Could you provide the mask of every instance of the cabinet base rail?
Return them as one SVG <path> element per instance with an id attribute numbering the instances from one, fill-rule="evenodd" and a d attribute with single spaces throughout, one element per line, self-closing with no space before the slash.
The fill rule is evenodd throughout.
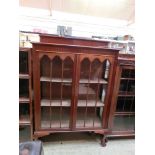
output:
<path id="1" fill-rule="evenodd" d="M 35 131 L 33 137 L 34 140 L 37 140 L 42 137 L 47 136 L 51 134 L 58 133 L 62 133 L 71 132 L 69 133 L 73 132 L 71 133 L 75 132 L 73 133 L 78 132 L 86 132 L 90 134 L 99 134 L 101 139 L 101 143 L 102 147 L 105 147 L 107 142 L 108 142 L 107 136 L 109 132 L 109 130 L 85 130 L 87 131 L 83 130 L 79 130 L 67 131 L 44 131 L 46 130 L 42 131 L 41 130 L 39 131 Z"/>

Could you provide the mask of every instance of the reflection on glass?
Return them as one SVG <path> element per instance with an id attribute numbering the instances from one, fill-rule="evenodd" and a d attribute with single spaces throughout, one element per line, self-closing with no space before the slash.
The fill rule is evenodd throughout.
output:
<path id="1" fill-rule="evenodd" d="M 30 126 L 20 126 L 19 129 L 19 142 L 24 142 L 32 140 L 31 139 L 31 131 Z"/>
<path id="2" fill-rule="evenodd" d="M 129 116 L 131 115 L 127 116 L 116 116 L 114 117 L 114 121 L 113 130 L 116 131 L 131 131 L 135 129 L 135 116 Z"/>
<path id="3" fill-rule="evenodd" d="M 135 81 L 133 80 L 121 80 L 120 85 L 119 91 L 124 92 L 134 93 L 135 89 Z"/>
<path id="4" fill-rule="evenodd" d="M 28 72 L 28 52 L 19 52 L 19 73 L 23 74 L 27 74 Z"/>
<path id="5" fill-rule="evenodd" d="M 135 97 L 134 96 L 132 97 L 118 97 L 117 102 L 116 112 L 134 112 L 135 108 Z"/>
<path id="6" fill-rule="evenodd" d="M 19 79 L 19 97 L 29 97 L 29 80 L 27 79 Z"/>
<path id="7" fill-rule="evenodd" d="M 135 70 L 133 69 L 122 69 L 122 73 L 121 77 L 124 78 L 135 78 Z"/>
<path id="8" fill-rule="evenodd" d="M 30 113 L 29 108 L 29 104 L 25 103 L 21 103 L 23 104 L 19 104 L 19 119 L 22 123 L 22 121 L 29 122 L 30 121 L 29 116 Z"/>

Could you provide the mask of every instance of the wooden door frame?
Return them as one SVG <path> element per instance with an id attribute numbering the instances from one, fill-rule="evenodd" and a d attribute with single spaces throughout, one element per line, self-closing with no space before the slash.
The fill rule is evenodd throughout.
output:
<path id="1" fill-rule="evenodd" d="M 53 55 L 53 57 L 57 56 L 61 54 L 67 55 L 66 57 L 70 56 L 71 54 L 74 57 L 73 62 L 73 66 L 72 85 L 72 93 L 71 100 L 70 113 L 70 117 L 69 128 L 67 130 L 71 130 L 69 131 L 73 130 L 73 126 L 74 120 L 73 118 L 74 114 L 74 105 L 75 103 L 74 98 L 75 94 L 73 93 L 75 88 L 74 83 L 75 80 L 74 79 L 76 74 L 74 74 L 76 71 L 75 60 L 76 62 L 75 54 L 70 53 L 66 53 L 48 52 L 44 52 L 39 50 L 33 50 L 33 72 L 34 78 L 33 76 L 34 92 L 34 104 L 35 112 L 34 110 L 35 122 L 35 129 L 36 131 L 41 130 L 51 130 L 49 131 L 56 130 L 66 130 L 66 129 L 61 128 L 55 129 L 57 128 L 42 129 L 41 126 L 41 112 L 40 99 L 39 99 L 41 91 L 40 88 L 40 61 L 43 56 L 46 55 L 48 56 Z M 40 55 L 41 53 L 41 57 Z"/>

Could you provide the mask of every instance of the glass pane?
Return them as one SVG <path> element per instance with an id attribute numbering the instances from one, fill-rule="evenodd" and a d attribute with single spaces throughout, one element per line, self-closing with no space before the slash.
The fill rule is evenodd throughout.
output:
<path id="1" fill-rule="evenodd" d="M 76 127 L 79 128 L 95 127 L 98 128 L 102 127 L 102 115 L 106 93 L 107 86 L 108 80 L 109 70 L 110 64 L 107 60 L 103 62 L 101 62 L 97 59 L 96 59 L 92 62 L 89 61 L 89 59 L 85 58 L 81 63 L 80 69 L 81 68 L 80 74 L 79 87 L 78 99 L 77 108 L 77 116 Z M 108 68 L 107 66 L 108 64 Z"/>
<path id="2" fill-rule="evenodd" d="M 69 128 L 70 118 L 70 107 L 66 107 L 61 109 L 62 108 L 57 107 L 53 107 L 52 110 L 52 115 L 53 117 L 51 119 L 51 127 L 56 128 Z"/>
<path id="3" fill-rule="evenodd" d="M 63 83 L 63 86 L 62 83 L 53 82 L 49 83 L 51 82 L 41 82 L 41 99 L 44 100 L 50 100 L 51 97 L 51 102 L 55 101 L 56 102 L 57 100 L 57 104 L 58 102 L 60 106 L 61 98 L 61 87 L 62 85 L 62 90 L 68 90 L 66 91 L 62 91 L 62 100 L 63 98 L 62 102 L 67 100 L 70 104 L 71 102 L 72 86 L 70 83 Z M 50 95 L 50 91 L 51 89 L 51 93 Z"/>
<path id="4" fill-rule="evenodd" d="M 130 76 L 131 78 L 135 78 L 135 69 L 131 70 Z"/>
<path id="5" fill-rule="evenodd" d="M 135 116 L 115 116 L 114 119 L 113 130 L 116 131 L 130 131 L 135 129 Z"/>
<path id="6" fill-rule="evenodd" d="M 43 77 L 41 76 L 46 77 L 50 77 L 50 60 L 48 56 L 45 56 L 41 59 L 40 64 L 40 76 Z"/>
<path id="7" fill-rule="evenodd" d="M 122 69 L 122 73 L 121 77 L 124 78 L 135 78 L 135 70 L 133 69 Z"/>
<path id="8" fill-rule="evenodd" d="M 26 122 L 24 123 L 30 122 L 30 117 L 29 104 L 27 103 L 21 103 L 23 104 L 19 104 L 19 118 L 20 122 Z"/>
<path id="9" fill-rule="evenodd" d="M 27 74 L 28 72 L 28 52 L 19 52 L 19 73 L 23 74 Z"/>
<path id="10" fill-rule="evenodd" d="M 50 99 L 50 82 L 41 82 L 41 99 Z"/>
<path id="11" fill-rule="evenodd" d="M 84 59 L 81 64 L 80 78 L 81 79 L 89 79 L 89 69 L 90 63 L 89 59 Z"/>
<path id="12" fill-rule="evenodd" d="M 126 80 L 121 80 L 120 84 L 119 91 L 123 93 L 134 93 L 135 91 L 135 81 L 134 80 L 124 79 Z"/>
<path id="13" fill-rule="evenodd" d="M 40 127 L 45 128 L 69 128 L 70 118 L 70 109 L 71 108 L 67 107 L 60 109 L 60 107 L 52 107 L 51 113 L 51 117 L 50 114 L 50 109 L 47 107 L 42 107 L 42 126 Z"/>
<path id="14" fill-rule="evenodd" d="M 86 101 L 87 102 L 87 106 L 95 106 L 95 104 L 97 105 L 101 105 L 99 106 L 103 105 L 103 104 L 105 97 L 105 91 L 107 86 L 106 85 L 98 84 L 99 85 L 92 84 L 88 84 L 84 83 L 86 84 L 80 84 L 79 87 L 79 92 L 78 101 L 79 99 L 78 105 L 80 106 L 81 104 L 86 105 Z M 98 91 L 98 96 L 97 94 Z"/>
<path id="15" fill-rule="evenodd" d="M 19 79 L 19 97 L 29 97 L 29 80 L 27 79 Z"/>
<path id="16" fill-rule="evenodd" d="M 20 126 L 19 129 L 19 142 L 24 142 L 32 140 L 31 139 L 31 131 L 30 126 Z"/>
<path id="17" fill-rule="evenodd" d="M 122 69 L 122 76 L 120 77 L 125 78 L 129 78 L 130 76 L 130 69 Z"/>
<path id="18" fill-rule="evenodd" d="M 134 112 L 135 102 L 135 97 L 118 97 L 117 102 L 116 112 Z"/>
<path id="19" fill-rule="evenodd" d="M 47 106 L 42 106 L 41 109 L 41 128 L 50 128 L 50 108 Z"/>
<path id="20" fill-rule="evenodd" d="M 88 128 L 86 127 L 90 128 L 90 127 L 92 128 L 93 126 L 97 128 L 97 127 L 100 128 L 102 127 L 102 118 L 101 120 L 102 116 L 101 117 L 102 113 L 102 108 L 98 107 L 96 108 L 96 112 L 94 117 L 94 108 L 88 107 L 87 110 L 86 114 L 85 112 L 85 107 L 81 107 L 77 109 L 77 118 L 76 127 L 81 128 L 85 127 Z"/>
<path id="21" fill-rule="evenodd" d="M 128 83 L 128 87 L 127 91 L 133 93 L 135 92 L 135 81 L 133 80 L 129 80 Z"/>
<path id="22" fill-rule="evenodd" d="M 108 79 L 109 75 L 110 63 L 108 60 L 104 62 L 105 64 L 105 71 L 104 78 L 107 79 Z"/>
<path id="23" fill-rule="evenodd" d="M 52 60 L 52 69 L 51 67 L 52 71 L 52 78 L 57 78 L 61 79 L 63 74 L 62 71 L 62 66 L 63 62 L 60 58 L 60 57 L 57 56 L 53 58 L 55 59 Z"/>
<path id="24" fill-rule="evenodd" d="M 71 58 L 67 57 L 64 61 L 63 75 L 64 79 L 70 79 L 71 80 L 72 79 L 73 71 L 73 62 Z"/>

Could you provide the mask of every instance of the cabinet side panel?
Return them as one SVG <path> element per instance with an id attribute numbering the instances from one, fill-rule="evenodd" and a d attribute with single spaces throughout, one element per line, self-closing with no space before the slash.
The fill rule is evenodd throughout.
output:
<path id="1" fill-rule="evenodd" d="M 121 70 L 119 66 L 117 64 L 116 71 L 114 82 L 113 84 L 114 86 L 112 94 L 112 97 L 110 111 L 109 120 L 108 127 L 111 129 L 113 125 L 113 118 L 116 107 L 117 102 L 117 98 L 119 87 L 120 80 L 121 74 Z"/>
<path id="2" fill-rule="evenodd" d="M 34 94 L 34 107 L 35 111 L 34 109 L 35 121 L 35 130 L 38 130 L 40 127 L 40 104 L 39 106 L 40 102 L 40 81 L 39 77 L 40 79 L 40 75 L 39 68 L 40 68 L 39 61 L 39 56 L 37 52 L 36 53 L 34 49 L 33 51 L 33 78 Z"/>

